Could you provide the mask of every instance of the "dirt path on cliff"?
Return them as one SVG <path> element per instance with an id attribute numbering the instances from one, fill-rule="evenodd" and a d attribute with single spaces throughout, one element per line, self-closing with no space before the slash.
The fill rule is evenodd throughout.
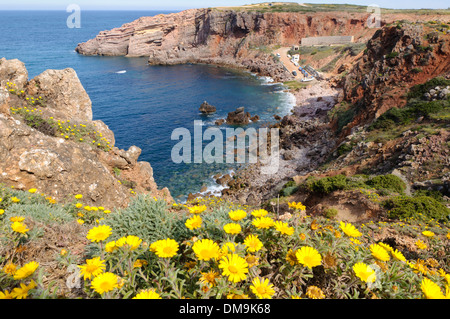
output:
<path id="1" fill-rule="evenodd" d="M 291 62 L 287 55 L 289 50 L 292 49 L 289 47 L 281 47 L 273 52 L 276 56 L 276 54 L 280 54 L 280 58 L 279 58 L 281 62 L 288 71 L 292 74 L 293 70 L 297 72 L 297 76 L 295 76 L 295 80 L 300 80 L 304 77 L 303 76 L 296 66 Z"/>

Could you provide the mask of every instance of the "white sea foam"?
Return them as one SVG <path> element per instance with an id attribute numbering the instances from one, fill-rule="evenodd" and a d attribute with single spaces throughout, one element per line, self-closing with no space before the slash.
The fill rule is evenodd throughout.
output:
<path id="1" fill-rule="evenodd" d="M 126 73 L 128 71 L 124 70 L 119 71 L 115 72 L 115 73 L 120 74 Z"/>
<path id="2" fill-rule="evenodd" d="M 212 194 L 213 196 L 220 197 L 222 196 L 222 192 L 224 189 L 228 189 L 229 187 L 222 185 L 219 184 L 215 181 L 213 176 L 212 175 L 208 181 L 209 183 L 206 190 L 205 191 L 200 193 L 201 195 Z M 227 173 L 225 173 L 220 177 L 227 175 L 228 173 L 231 177 L 235 174 L 234 170 L 230 169 Z"/>

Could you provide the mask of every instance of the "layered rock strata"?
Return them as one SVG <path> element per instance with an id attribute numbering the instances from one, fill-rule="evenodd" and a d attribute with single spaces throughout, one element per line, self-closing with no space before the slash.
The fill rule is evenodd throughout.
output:
<path id="1" fill-rule="evenodd" d="M 193 9 L 171 14 L 151 17 L 143 17 L 112 30 L 100 32 L 95 38 L 77 46 L 76 52 L 86 55 L 121 55 L 131 57 L 148 56 L 150 64 L 165 65 L 187 63 L 207 63 L 247 69 L 260 74 L 270 76 L 277 81 L 292 80 L 293 76 L 264 48 L 274 45 L 289 46 L 299 44 L 302 38 L 306 36 L 331 35 L 335 33 L 353 35 L 357 41 L 369 37 L 375 31 L 366 27 L 367 14 L 349 14 L 344 12 L 322 13 L 284 12 L 268 13 L 210 9 Z"/>

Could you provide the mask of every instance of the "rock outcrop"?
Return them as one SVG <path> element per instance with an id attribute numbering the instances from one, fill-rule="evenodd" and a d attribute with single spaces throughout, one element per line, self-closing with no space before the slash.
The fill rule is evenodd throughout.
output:
<path id="1" fill-rule="evenodd" d="M 226 123 L 230 125 L 244 125 L 249 124 L 251 116 L 248 112 L 245 112 L 245 108 L 244 107 L 240 107 L 235 110 L 236 111 L 229 112 L 226 119 Z"/>
<path id="2" fill-rule="evenodd" d="M 402 27 L 395 26 L 385 27 L 377 31 L 367 44 L 367 51 L 342 80 L 343 94 L 343 100 L 353 106 L 355 112 L 353 118 L 342 131 L 342 136 L 348 135 L 353 127 L 369 123 L 393 107 L 403 107 L 406 102 L 405 92 L 414 85 L 421 84 L 433 78 L 450 72 L 450 36 L 442 33 L 438 34 L 420 24 L 405 23 Z"/>
<path id="3" fill-rule="evenodd" d="M 22 89 L 28 80 L 28 72 L 25 67 L 24 63 L 16 59 L 8 60 L 4 58 L 0 58 L 0 87 L 6 87 L 8 82 L 15 84 L 15 89 Z"/>
<path id="4" fill-rule="evenodd" d="M 299 44 L 302 37 L 320 35 L 329 35 L 337 33 L 345 35 L 350 34 L 359 39 L 369 38 L 374 31 L 366 27 L 367 14 L 354 13 L 351 17 L 346 12 L 315 13 L 293 12 L 262 12 L 209 9 L 193 9 L 171 14 L 140 18 L 115 29 L 100 32 L 95 38 L 77 46 L 76 51 L 81 54 L 90 55 L 103 55 L 148 56 L 150 64 L 208 63 L 248 69 L 259 74 L 270 76 L 276 81 L 285 81 L 294 78 L 272 55 L 264 51 L 264 47 L 275 45 L 289 46 Z"/>
<path id="5" fill-rule="evenodd" d="M 92 113 L 91 102 L 73 69 L 57 70 L 48 70 L 28 81 L 23 78 L 27 73 L 21 62 L 2 59 L 0 63 L 0 183 L 24 190 L 35 188 L 40 192 L 59 201 L 72 200 L 74 194 L 82 194 L 84 203 L 112 208 L 126 206 L 133 194 L 141 192 L 151 194 L 156 197 L 171 200 L 169 189 L 159 190 L 153 178 L 153 171 L 149 163 L 137 161 L 142 151 L 134 145 L 127 150 L 121 150 L 114 146 L 114 133 L 101 121 L 92 121 Z M 96 136 L 101 142 L 72 138 L 77 135 L 75 128 L 82 128 L 85 133 L 85 139 Z M 67 128 L 67 133 L 60 133 L 62 122 Z"/>
<path id="6" fill-rule="evenodd" d="M 201 105 L 199 109 L 200 112 L 204 114 L 211 114 L 216 112 L 216 107 L 215 107 L 212 105 L 211 105 L 205 101 L 201 104 Z"/>
<path id="7" fill-rule="evenodd" d="M 46 101 L 48 108 L 52 110 L 54 117 L 63 120 L 74 118 L 87 121 L 92 121 L 93 117 L 92 110 L 92 104 L 90 99 L 79 80 L 75 70 L 69 68 L 62 70 L 47 70 L 30 80 L 26 85 L 27 92 L 31 95 L 39 95 Z"/>

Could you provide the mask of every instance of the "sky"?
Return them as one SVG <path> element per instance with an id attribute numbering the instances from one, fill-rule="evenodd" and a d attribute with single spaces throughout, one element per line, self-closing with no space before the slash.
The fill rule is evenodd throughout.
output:
<path id="1" fill-rule="evenodd" d="M 81 10 L 182 10 L 190 8 L 201 8 L 223 6 L 235 6 L 264 2 L 264 0 L 217 0 L 213 1 L 203 0 L 167 0 L 163 1 L 151 0 L 106 0 L 41 0 L 37 2 L 36 0 L 18 0 L 14 1 L 6 0 L 0 0 L 0 10 L 65 10 L 71 4 L 76 4 L 80 6 Z M 400 0 L 346 0 L 342 1 L 336 0 L 305 0 L 306 3 L 356 4 L 359 5 L 370 5 L 375 4 L 382 8 L 409 9 L 419 9 L 423 8 L 440 9 L 446 9 L 450 7 L 450 3 L 445 0 Z M 300 1 L 286 0 L 283 2 L 302 2 Z"/>

